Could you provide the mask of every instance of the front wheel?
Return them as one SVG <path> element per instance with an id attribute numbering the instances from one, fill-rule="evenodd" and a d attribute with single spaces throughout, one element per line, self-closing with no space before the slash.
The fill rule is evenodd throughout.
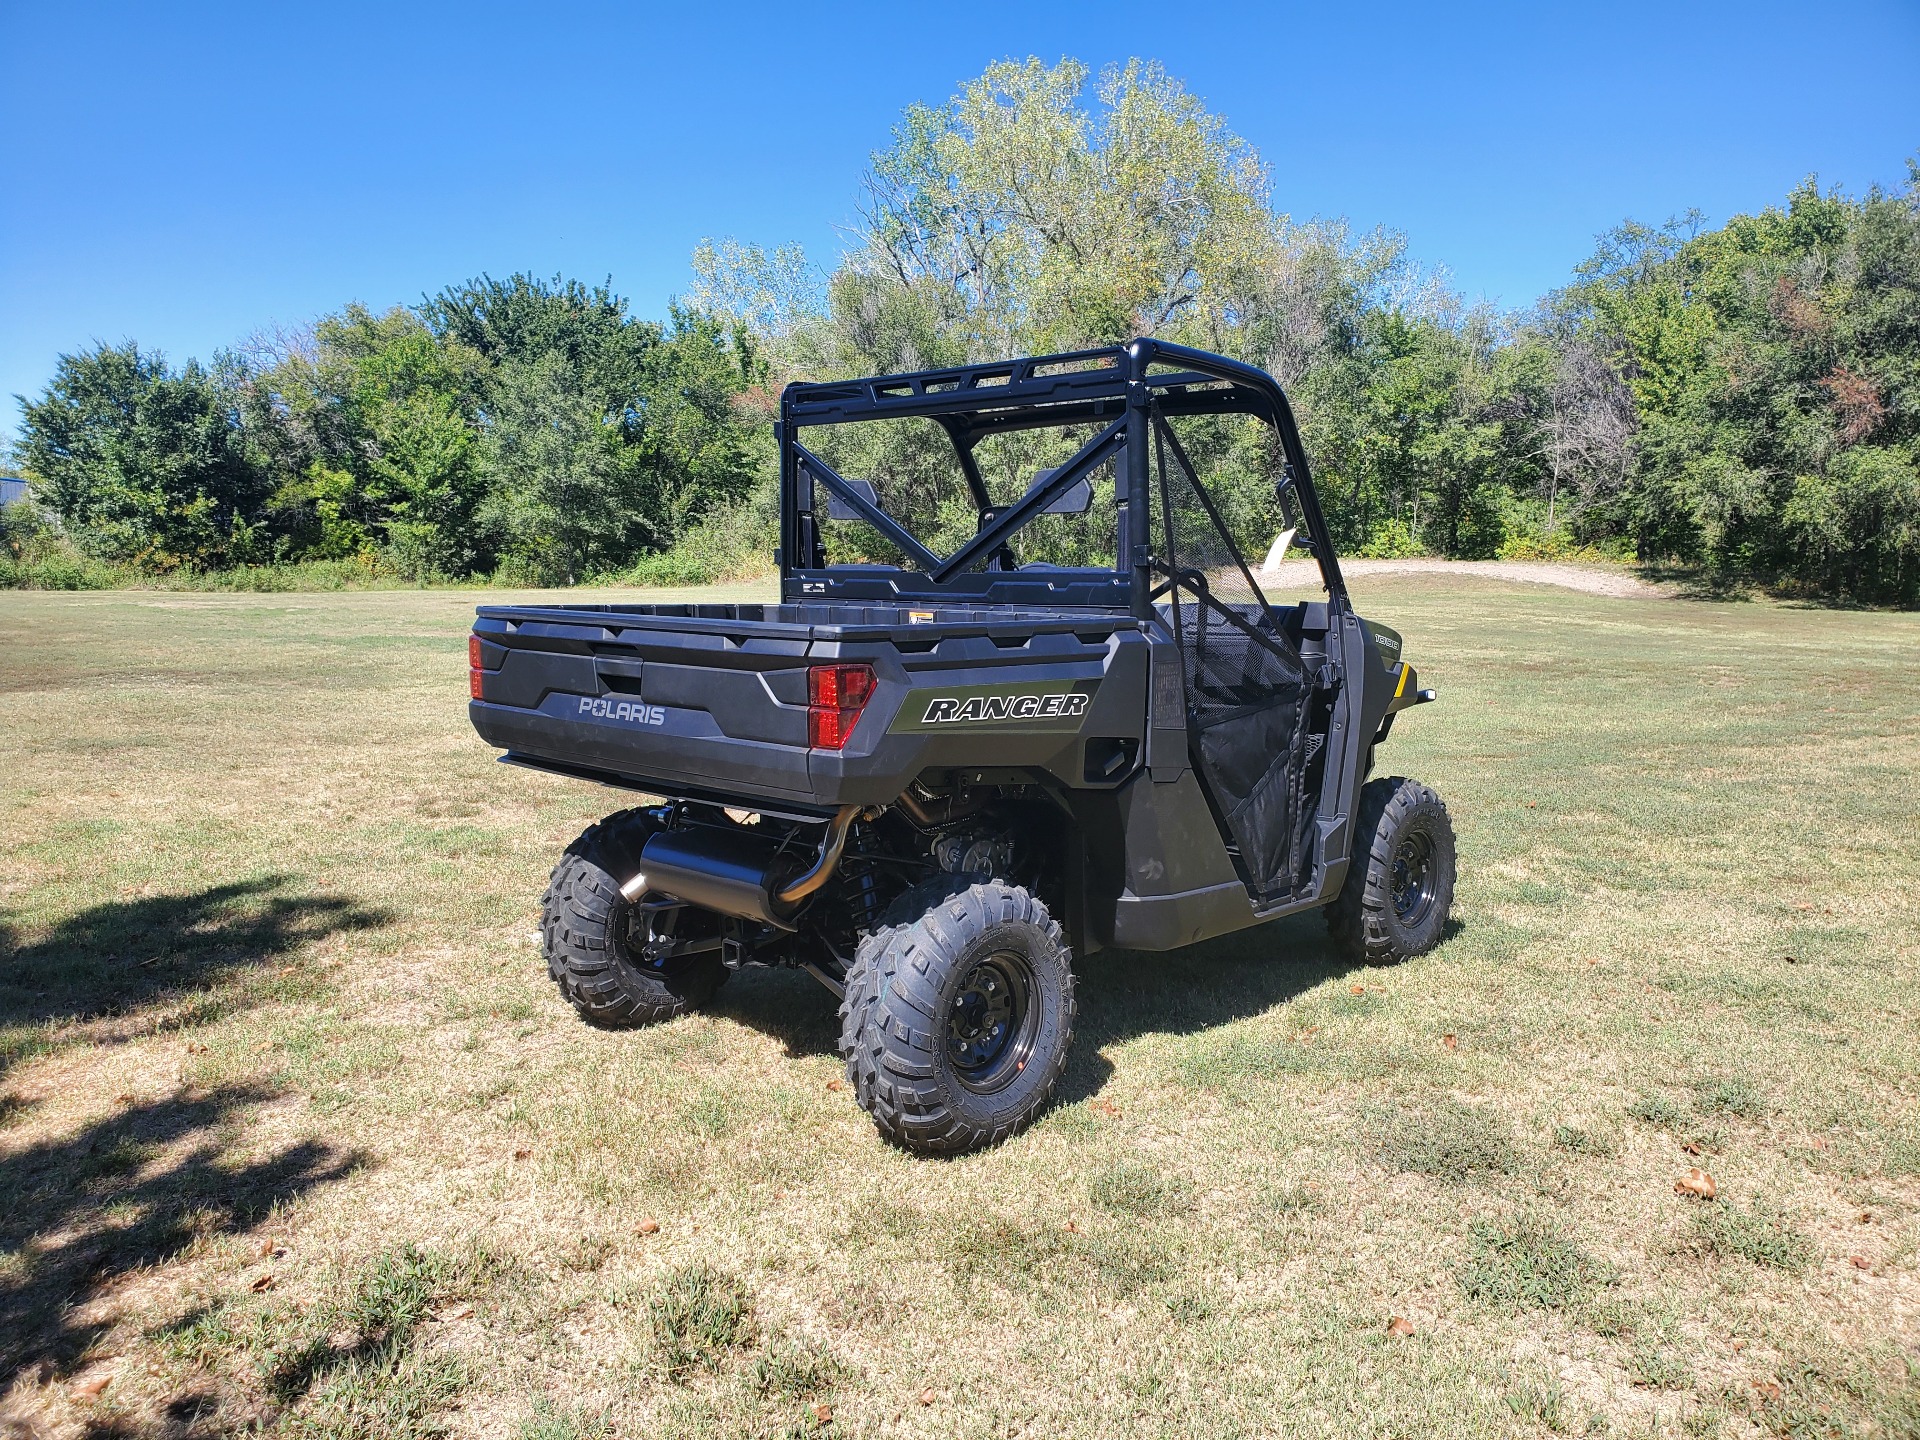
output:
<path id="1" fill-rule="evenodd" d="M 1357 813 L 1351 864 L 1341 893 L 1325 910 L 1334 946 L 1348 959 L 1359 964 L 1386 964 L 1428 952 L 1441 942 L 1450 914 L 1456 878 L 1455 838 L 1446 806 L 1432 788 L 1403 776 L 1371 780 L 1363 788 Z"/>
<path id="2" fill-rule="evenodd" d="M 957 1154 L 992 1146 L 1028 1127 L 1044 1108 L 1066 1064 L 1075 1014 L 1070 953 L 1046 907 L 1023 888 L 984 878 L 944 876 L 908 891 L 889 911 L 885 924 L 862 940 L 847 978 L 840 1047 L 857 1097 L 885 1139 L 921 1154 Z"/>

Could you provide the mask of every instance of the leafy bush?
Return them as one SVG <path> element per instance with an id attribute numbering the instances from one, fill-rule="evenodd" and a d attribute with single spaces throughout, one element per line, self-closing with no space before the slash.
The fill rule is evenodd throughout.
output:
<path id="1" fill-rule="evenodd" d="M 742 503 L 717 507 L 681 534 L 671 549 L 641 557 L 625 574 L 610 578 L 642 586 L 679 587 L 758 577 L 771 573 L 778 526 L 778 493 L 770 485 Z"/>
<path id="2" fill-rule="evenodd" d="M 1496 555 L 1500 560 L 1521 561 L 1604 563 L 1613 558 L 1596 546 L 1578 541 L 1571 533 L 1561 527 L 1550 530 L 1520 529 L 1509 532 L 1499 545 Z"/>
<path id="3" fill-rule="evenodd" d="M 1381 559 L 1413 558 L 1426 555 L 1428 551 L 1416 540 L 1407 524 L 1397 518 L 1390 518 L 1377 524 L 1370 532 L 1356 553 L 1362 558 Z"/>
<path id="4" fill-rule="evenodd" d="M 0 589 L 25 589 L 71 591 L 110 589 L 125 585 L 134 578 L 131 572 L 81 554 L 69 545 L 59 544 L 32 547 L 20 557 L 0 554 Z"/>

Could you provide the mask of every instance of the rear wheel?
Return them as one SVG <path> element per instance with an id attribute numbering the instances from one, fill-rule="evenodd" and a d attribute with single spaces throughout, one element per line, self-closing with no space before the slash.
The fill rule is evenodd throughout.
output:
<path id="1" fill-rule="evenodd" d="M 656 827 L 646 811 L 635 810 L 618 813 L 590 827 L 570 845 L 553 872 L 543 904 L 542 937 L 551 976 L 576 1011 L 593 1024 L 609 1028 L 630 1028 L 670 1018 L 706 1003 L 726 977 L 713 916 L 684 908 L 662 912 L 634 906 L 620 894 L 620 881 L 638 871 L 640 852 Z M 714 945 L 687 953 L 684 947 L 711 941 Z"/>
<path id="2" fill-rule="evenodd" d="M 1389 963 L 1430 951 L 1442 940 L 1450 913 L 1456 875 L 1455 840 L 1447 808 L 1433 789 L 1403 776 L 1372 780 L 1364 786 L 1356 819 L 1352 863 L 1340 894 L 1325 910 L 1335 947 L 1355 963 Z"/>
<path id="3" fill-rule="evenodd" d="M 1075 1012 L 1070 954 L 1045 906 L 1023 888 L 981 878 L 944 876 L 908 891 L 890 908 L 885 924 L 862 940 L 847 978 L 840 1047 L 857 1097 L 885 1138 L 908 1149 L 928 1154 L 955 1154 L 995 1145 L 1027 1127 L 1044 1108 L 1066 1063 Z"/>

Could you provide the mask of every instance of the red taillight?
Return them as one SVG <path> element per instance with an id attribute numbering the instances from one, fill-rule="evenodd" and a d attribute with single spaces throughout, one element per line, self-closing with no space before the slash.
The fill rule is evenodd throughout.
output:
<path id="1" fill-rule="evenodd" d="M 813 748 L 838 750 L 844 747 L 874 689 L 875 677 L 870 665 L 855 664 L 814 666 L 809 668 L 809 745 Z"/>
<path id="2" fill-rule="evenodd" d="M 874 672 L 867 665 L 826 665 L 811 667 L 809 671 L 809 703 L 816 707 L 861 709 L 870 696 L 874 685 Z"/>
<path id="3" fill-rule="evenodd" d="M 472 699 L 479 700 L 484 698 L 482 692 L 483 678 L 483 654 L 481 642 L 477 635 L 470 634 L 468 640 L 468 651 L 470 671 L 470 695 Z"/>
<path id="4" fill-rule="evenodd" d="M 809 710 L 809 745 L 813 748 L 838 750 L 843 749 L 858 718 L 859 712 L 835 709 L 816 709 Z"/>
<path id="5" fill-rule="evenodd" d="M 468 652 L 470 668 L 477 669 L 483 667 L 483 653 L 481 643 L 478 636 L 471 633 L 468 638 Z"/>

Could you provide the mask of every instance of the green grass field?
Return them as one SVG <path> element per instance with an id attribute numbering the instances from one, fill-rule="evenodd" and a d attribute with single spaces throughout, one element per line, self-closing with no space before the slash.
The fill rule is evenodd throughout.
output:
<path id="1" fill-rule="evenodd" d="M 547 982 L 532 931 L 547 870 L 563 845 L 617 797 L 496 764 L 465 722 L 467 593 L 0 595 L 0 1431 L 49 1435 L 911 1436 L 1920 1435 L 1920 694 L 1916 616 L 1601 597 L 1438 575 L 1357 581 L 1362 608 L 1395 625 L 1441 703 L 1404 718 L 1380 762 L 1441 789 L 1461 837 L 1457 931 L 1438 951 L 1397 969 L 1343 970 L 1311 915 L 1168 956 L 1098 955 L 1080 964 L 1081 1030 L 1059 1101 L 1033 1131 L 994 1153 L 931 1163 L 883 1147 L 839 1079 L 832 997 L 805 975 L 742 973 L 709 1014 L 619 1035 L 579 1024 Z M 1674 1193 L 1691 1166 L 1713 1175 L 1716 1200 Z"/>

